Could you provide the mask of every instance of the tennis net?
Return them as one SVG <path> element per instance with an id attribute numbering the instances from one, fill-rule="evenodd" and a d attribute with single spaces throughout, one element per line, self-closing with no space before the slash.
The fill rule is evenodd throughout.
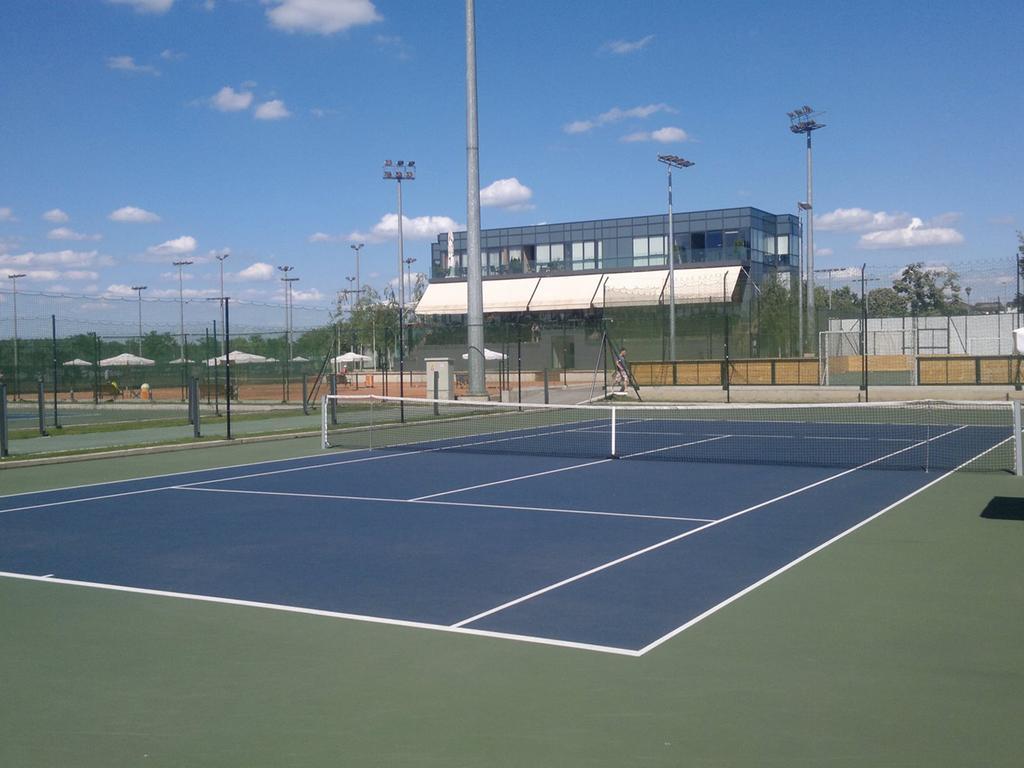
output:
<path id="1" fill-rule="evenodd" d="M 724 463 L 845 467 L 867 466 L 882 469 L 1013 471 L 1014 463 L 1013 416 L 1012 403 L 925 401 L 844 404 L 698 405 L 548 405 L 368 396 L 327 396 L 323 403 L 322 443 L 324 447 L 458 451 L 585 458 L 614 458 Z"/>

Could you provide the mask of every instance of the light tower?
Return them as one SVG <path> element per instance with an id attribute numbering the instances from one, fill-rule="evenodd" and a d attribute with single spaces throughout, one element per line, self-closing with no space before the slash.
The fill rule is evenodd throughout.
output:
<path id="1" fill-rule="evenodd" d="M 398 265 L 399 287 L 399 333 L 398 344 L 399 366 L 399 386 L 400 396 L 404 396 L 404 309 L 405 301 L 404 268 L 403 202 L 402 197 L 402 181 L 414 181 L 416 172 L 415 161 L 397 161 L 385 160 L 382 177 L 386 180 L 393 180 L 397 182 L 398 222 Z M 404 421 L 404 403 L 401 408 Z"/>
<path id="2" fill-rule="evenodd" d="M 672 167 L 681 169 L 693 166 L 694 162 L 675 155 L 659 155 L 657 159 L 666 166 L 667 172 L 668 196 L 668 229 L 667 246 L 669 273 L 669 302 L 670 306 L 669 323 L 669 331 L 670 335 L 669 350 L 671 360 L 676 360 L 676 312 L 674 274 L 674 264 L 675 258 L 673 218 L 672 179 Z"/>
<path id="3" fill-rule="evenodd" d="M 355 254 L 355 264 L 356 268 L 355 281 L 357 290 L 361 290 L 360 267 L 360 251 L 365 245 L 365 243 L 357 243 L 350 245 Z"/>
<path id="4" fill-rule="evenodd" d="M 814 233 L 812 132 L 825 127 L 824 123 L 820 123 L 815 119 L 824 113 L 814 111 L 810 106 L 805 105 L 787 114 L 791 120 L 790 129 L 794 134 L 806 134 L 807 170 L 807 194 L 806 198 L 807 224 L 807 263 L 806 267 L 807 283 L 807 311 L 810 334 L 816 338 L 817 321 L 815 309 L 814 278 Z"/>
<path id="5" fill-rule="evenodd" d="M 141 358 L 143 354 L 142 340 L 143 338 L 142 321 L 142 303 L 141 292 L 147 289 L 148 286 L 142 285 L 132 285 L 131 290 L 137 291 L 138 301 L 138 334 L 139 338 L 138 345 L 138 353 Z"/>
<path id="6" fill-rule="evenodd" d="M 8 275 L 8 279 L 12 280 L 12 299 L 13 321 L 13 348 L 14 378 L 15 382 L 14 387 L 14 400 L 20 401 L 20 383 L 18 345 L 17 306 L 17 279 L 26 277 L 26 273 L 13 273 Z"/>

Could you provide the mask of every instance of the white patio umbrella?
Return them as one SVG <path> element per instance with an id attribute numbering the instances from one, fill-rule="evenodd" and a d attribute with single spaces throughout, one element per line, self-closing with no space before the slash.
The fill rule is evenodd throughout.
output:
<path id="1" fill-rule="evenodd" d="M 484 356 L 485 360 L 505 360 L 508 355 L 485 348 L 484 351 Z M 468 359 L 468 352 L 462 354 L 462 359 Z"/>
<path id="2" fill-rule="evenodd" d="M 309 359 L 301 356 L 297 356 L 292 358 L 292 362 L 309 362 Z"/>
<path id="3" fill-rule="evenodd" d="M 237 350 L 233 350 L 229 354 L 230 363 L 238 365 L 268 362 L 266 358 L 262 356 Z M 208 360 L 204 363 L 208 366 L 223 365 L 226 357 L 222 355 Z"/>
<path id="4" fill-rule="evenodd" d="M 121 367 L 152 366 L 156 364 L 154 360 L 142 357 L 129 353 L 122 353 L 122 354 L 109 358 L 104 359 L 99 362 L 100 367 Z"/>
<path id="5" fill-rule="evenodd" d="M 332 363 L 347 363 L 371 361 L 373 358 L 353 352 L 347 352 L 332 359 Z"/>
<path id="6" fill-rule="evenodd" d="M 85 367 L 92 367 L 93 364 L 91 362 L 78 358 L 74 359 L 63 363 L 64 366 Z"/>
<path id="7" fill-rule="evenodd" d="M 195 361 L 186 359 L 179 358 L 169 361 L 169 364 L 176 365 L 185 363 L 194 365 Z"/>

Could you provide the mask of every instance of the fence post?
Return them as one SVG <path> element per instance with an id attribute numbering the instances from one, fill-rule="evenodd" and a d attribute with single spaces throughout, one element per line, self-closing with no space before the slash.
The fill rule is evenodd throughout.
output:
<path id="1" fill-rule="evenodd" d="M 544 397 L 544 403 L 547 404 L 549 403 L 549 369 L 545 368 L 543 371 Z"/>
<path id="2" fill-rule="evenodd" d="M 0 458 L 8 456 L 8 433 L 7 410 L 7 389 L 6 384 L 0 383 Z"/>
<path id="3" fill-rule="evenodd" d="M 439 398 L 439 390 L 440 372 L 437 370 L 433 370 L 433 398 L 434 402 L 433 409 L 433 415 L 439 415 L 439 407 L 437 402 Z"/>
<path id="4" fill-rule="evenodd" d="M 40 436 L 48 436 L 45 426 L 45 393 L 43 377 L 39 375 L 37 382 L 38 426 Z"/>
<path id="5" fill-rule="evenodd" d="M 302 393 L 303 415 L 309 415 L 308 389 L 307 374 L 302 374 Z"/>

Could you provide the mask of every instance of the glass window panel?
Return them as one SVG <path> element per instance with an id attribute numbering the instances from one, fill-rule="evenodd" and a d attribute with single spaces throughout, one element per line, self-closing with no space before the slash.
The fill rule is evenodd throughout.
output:
<path id="1" fill-rule="evenodd" d="M 720 248 L 722 244 L 722 232 L 718 229 L 713 231 L 708 231 L 706 237 L 705 248 Z"/>
<path id="2" fill-rule="evenodd" d="M 691 244 L 693 249 L 704 249 L 706 242 L 705 232 L 692 232 L 690 236 L 691 238 Z"/>
<path id="3" fill-rule="evenodd" d="M 666 237 L 649 237 L 649 255 L 654 256 L 661 256 L 665 255 L 665 245 Z"/>
<path id="4" fill-rule="evenodd" d="M 788 235 L 780 235 L 777 239 L 777 254 L 785 254 L 789 253 L 789 239 Z"/>
<path id="5" fill-rule="evenodd" d="M 633 251 L 634 257 L 646 257 L 648 254 L 648 240 L 645 236 L 644 238 L 637 238 L 633 240 Z"/>

